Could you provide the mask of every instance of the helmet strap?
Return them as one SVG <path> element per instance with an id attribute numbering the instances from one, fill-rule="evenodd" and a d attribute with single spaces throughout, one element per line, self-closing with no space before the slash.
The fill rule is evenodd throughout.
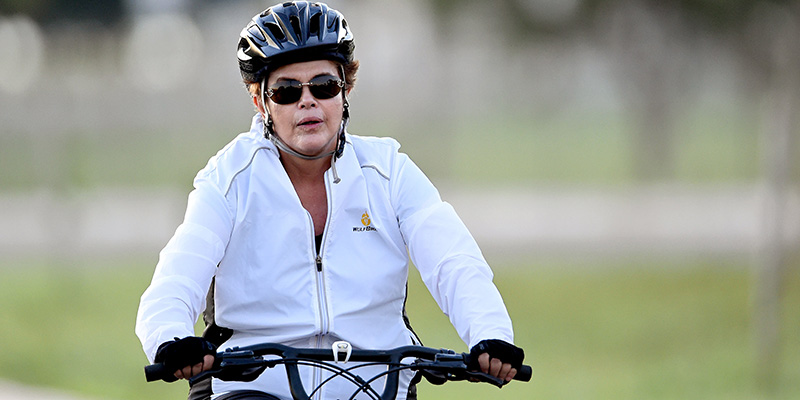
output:
<path id="1" fill-rule="evenodd" d="M 341 157 L 344 150 L 346 140 L 345 136 L 346 130 L 350 120 L 349 103 L 347 96 L 348 83 L 345 75 L 344 66 L 339 63 L 339 67 L 341 74 L 341 78 L 345 83 L 342 92 L 343 103 L 342 124 L 339 134 L 338 143 L 335 153 L 335 158 Z"/>

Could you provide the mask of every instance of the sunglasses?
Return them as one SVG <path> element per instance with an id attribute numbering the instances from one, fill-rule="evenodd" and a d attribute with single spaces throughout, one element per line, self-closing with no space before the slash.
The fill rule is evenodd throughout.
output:
<path id="1" fill-rule="evenodd" d="M 345 84 L 342 80 L 329 75 L 313 77 L 309 82 L 304 83 L 294 80 L 282 80 L 268 87 L 265 94 L 274 102 L 278 104 L 285 105 L 291 104 L 297 102 L 302 96 L 302 91 L 304 86 L 308 86 L 311 93 L 314 97 L 321 100 L 333 98 L 340 93 Z"/>

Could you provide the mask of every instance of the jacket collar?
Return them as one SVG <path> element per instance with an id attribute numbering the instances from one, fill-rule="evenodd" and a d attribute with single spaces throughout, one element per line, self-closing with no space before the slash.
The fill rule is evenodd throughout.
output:
<path id="1" fill-rule="evenodd" d="M 360 174 L 360 165 L 353 148 L 349 133 L 345 130 L 345 148 L 340 158 L 336 159 L 336 167 L 339 178 L 344 182 L 348 177 L 352 178 Z M 266 138 L 264 127 L 264 120 L 261 113 L 256 113 L 252 119 L 250 131 L 251 136 L 262 145 L 266 149 L 272 153 L 277 157 L 281 157 L 279 150 L 272 141 Z"/>

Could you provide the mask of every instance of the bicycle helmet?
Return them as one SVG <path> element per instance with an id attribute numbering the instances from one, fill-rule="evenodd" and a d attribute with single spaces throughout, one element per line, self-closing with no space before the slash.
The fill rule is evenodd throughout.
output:
<path id="1" fill-rule="evenodd" d="M 343 15 L 339 12 L 320 2 L 294 1 L 273 6 L 254 16 L 249 24 L 241 31 L 237 54 L 241 74 L 245 82 L 251 83 L 259 82 L 270 72 L 283 65 L 297 62 L 326 59 L 345 65 L 353 62 L 354 41 L 353 36 Z"/>

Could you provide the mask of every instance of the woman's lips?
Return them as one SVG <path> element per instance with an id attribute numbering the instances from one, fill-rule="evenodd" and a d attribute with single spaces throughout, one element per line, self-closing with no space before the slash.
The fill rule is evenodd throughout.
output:
<path id="1" fill-rule="evenodd" d="M 312 117 L 307 117 L 300 120 L 300 121 L 297 125 L 302 127 L 306 127 L 310 128 L 315 127 L 322 123 L 322 121 L 320 118 Z"/>

